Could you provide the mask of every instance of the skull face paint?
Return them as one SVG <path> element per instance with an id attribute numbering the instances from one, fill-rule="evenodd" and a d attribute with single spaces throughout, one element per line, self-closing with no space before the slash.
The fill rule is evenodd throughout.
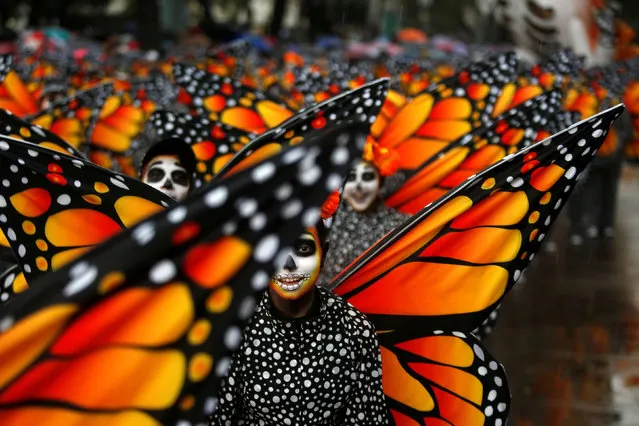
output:
<path id="1" fill-rule="evenodd" d="M 380 191 L 380 177 L 376 168 L 368 162 L 361 162 L 350 172 L 343 190 L 343 196 L 346 201 L 356 212 L 363 212 L 369 209 L 377 199 Z"/>
<path id="2" fill-rule="evenodd" d="M 271 278 L 270 287 L 281 297 L 288 300 L 295 300 L 299 299 L 310 291 L 314 286 L 318 278 L 321 267 L 323 253 L 315 230 L 306 232 L 299 237 L 295 244 L 293 251 L 287 256 L 284 264 Z"/>
<path id="3" fill-rule="evenodd" d="M 188 195 L 190 188 L 190 180 L 188 172 L 180 163 L 177 156 L 167 155 L 162 155 L 153 158 L 148 164 L 144 171 L 141 180 L 145 183 L 164 193 L 177 201 L 182 201 Z"/>

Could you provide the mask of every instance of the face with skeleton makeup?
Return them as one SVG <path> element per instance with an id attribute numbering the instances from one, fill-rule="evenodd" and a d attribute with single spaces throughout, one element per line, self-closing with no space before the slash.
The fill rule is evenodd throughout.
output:
<path id="1" fill-rule="evenodd" d="M 190 182 L 189 175 L 185 168 L 181 165 L 177 156 L 169 155 L 161 155 L 151 159 L 146 166 L 141 180 L 145 183 L 164 193 L 177 201 L 182 201 L 188 195 L 190 188 Z"/>
<path id="2" fill-rule="evenodd" d="M 295 300 L 299 299 L 308 293 L 314 286 L 318 278 L 321 267 L 323 254 L 323 250 L 319 241 L 316 231 L 313 229 L 302 234 L 295 243 L 292 253 L 287 256 L 284 264 L 271 278 L 270 287 L 276 292 L 278 296 L 288 300 Z"/>
<path id="3" fill-rule="evenodd" d="M 372 164 L 365 162 L 360 162 L 349 174 L 343 192 L 343 197 L 356 212 L 363 212 L 369 209 L 377 199 L 380 191 L 380 176 L 378 171 Z"/>

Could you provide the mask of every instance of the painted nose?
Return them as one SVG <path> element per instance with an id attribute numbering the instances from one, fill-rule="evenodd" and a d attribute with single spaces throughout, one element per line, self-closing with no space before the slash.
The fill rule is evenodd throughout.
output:
<path id="1" fill-rule="evenodd" d="M 164 182 L 163 188 L 168 189 L 173 189 L 173 184 L 171 179 L 166 179 L 165 184 Z"/>
<path id="2" fill-rule="evenodd" d="M 297 269 L 297 265 L 296 265 L 295 261 L 291 255 L 289 255 L 284 265 L 284 269 L 289 271 L 293 271 Z"/>

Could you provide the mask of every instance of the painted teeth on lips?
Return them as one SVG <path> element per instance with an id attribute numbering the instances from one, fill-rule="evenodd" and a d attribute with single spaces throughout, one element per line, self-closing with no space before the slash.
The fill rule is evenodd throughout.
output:
<path id="1" fill-rule="evenodd" d="M 277 274 L 274 278 L 274 280 L 279 287 L 285 290 L 290 291 L 295 291 L 299 289 L 306 280 L 310 279 L 310 274 Z"/>

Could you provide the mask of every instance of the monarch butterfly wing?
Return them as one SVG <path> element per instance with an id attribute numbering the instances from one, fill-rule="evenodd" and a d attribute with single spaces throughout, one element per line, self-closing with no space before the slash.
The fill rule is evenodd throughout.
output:
<path id="1" fill-rule="evenodd" d="M 0 190 L 0 210 L 5 221 L 0 221 L 0 228 L 7 237 L 28 282 L 48 271 L 54 271 L 93 247 L 139 221 L 173 203 L 169 197 L 137 180 L 122 176 L 96 166 L 85 160 L 64 155 L 43 147 L 1 136 L 0 141 L 0 175 L 4 184 Z"/>
<path id="2" fill-rule="evenodd" d="M 515 80 L 505 85 L 492 111 L 492 116 L 497 117 L 527 101 L 532 99 L 546 91 L 565 87 L 567 83 L 573 78 L 578 76 L 581 71 L 582 67 L 579 67 L 580 62 L 570 50 L 558 50 L 551 55 L 544 64 L 537 65 L 523 73 Z"/>
<path id="3" fill-rule="evenodd" d="M 388 89 L 388 79 L 381 79 L 332 98 L 300 112 L 275 128 L 260 135 L 244 147 L 229 161 L 222 168 L 213 179 L 219 179 L 229 176 L 279 152 L 286 146 L 299 144 L 308 135 L 317 130 L 341 124 L 345 122 L 361 123 L 365 127 L 367 132 L 379 111 Z"/>
<path id="4" fill-rule="evenodd" d="M 38 97 L 38 93 L 41 89 L 41 85 L 36 85 L 30 89 L 14 69 L 14 59 L 12 55 L 2 55 L 0 58 L 0 109 L 6 109 L 21 117 L 25 117 L 37 113 L 39 104 Z"/>
<path id="5" fill-rule="evenodd" d="M 439 198 L 468 178 L 475 175 L 508 155 L 512 154 L 536 141 L 541 140 L 538 136 L 548 125 L 550 121 L 561 109 L 561 92 L 554 91 L 525 102 L 521 105 L 508 111 L 490 126 L 483 126 L 449 145 L 434 158 L 429 160 L 394 193 L 389 195 L 386 201 L 387 205 L 407 214 L 415 214 L 428 204 Z"/>
<path id="6" fill-rule="evenodd" d="M 229 352 L 238 348 L 241 339 L 240 322 L 251 316 L 257 297 L 267 286 L 275 265 L 279 264 L 303 229 L 316 224 L 321 204 L 335 187 L 331 175 L 345 176 L 352 161 L 362 154 L 349 139 L 344 146 L 336 141 L 350 137 L 349 126 L 333 129 L 290 149 L 249 170 L 208 186 L 206 190 L 126 231 L 64 268 L 35 283 L 34 289 L 14 299 L 1 313 L 0 353 L 7 362 L 0 364 L 0 422 L 5 426 L 27 425 L 31 419 L 45 415 L 50 424 L 106 422 L 113 425 L 148 425 L 198 423 L 214 409 L 219 379 L 225 375 L 230 363 Z M 347 157 L 343 164 L 334 164 L 335 151 Z M 293 203 L 302 207 L 295 213 L 282 207 Z M 45 378 L 54 371 L 55 381 Z M 309 169 L 315 170 L 309 181 Z"/>
<path id="7" fill-rule="evenodd" d="M 190 97 L 190 101 L 197 112 L 212 119 L 249 132 L 261 133 L 278 125 L 292 116 L 294 112 L 280 102 L 270 98 L 264 94 L 244 86 L 237 81 L 214 74 L 209 73 L 192 66 L 181 64 L 174 64 L 173 73 L 176 83 L 183 88 Z"/>
<path id="8" fill-rule="evenodd" d="M 377 143 L 383 147 L 396 150 L 399 157 L 399 172 L 410 178 L 422 165 L 456 140 L 491 120 L 486 110 L 496 101 L 499 88 L 509 80 L 514 72 L 516 57 L 512 54 L 499 56 L 495 59 L 485 63 L 474 64 L 464 71 L 451 78 L 438 83 L 406 103 L 390 122 L 384 126 L 381 132 L 374 126 L 374 134 L 378 133 Z"/>
<path id="9" fill-rule="evenodd" d="M 90 136 L 89 143 L 89 158 L 95 163 L 106 168 L 115 168 L 116 164 L 130 158 L 138 148 L 138 138 L 144 130 L 147 120 L 156 107 L 155 103 L 147 99 L 140 99 L 123 90 L 109 97 L 101 108 L 99 118 Z M 136 170 L 121 170 L 129 176 L 136 176 Z"/>
<path id="10" fill-rule="evenodd" d="M 214 122 L 205 117 L 186 114 L 180 114 L 165 110 L 158 110 L 153 113 L 149 121 L 155 133 L 160 137 L 179 137 L 191 146 L 198 162 L 196 170 L 196 186 L 198 187 L 212 179 L 226 163 L 252 139 L 257 136 L 252 133 L 245 132 L 220 122 Z"/>
<path id="11" fill-rule="evenodd" d="M 510 394 L 504 369 L 480 343 L 475 337 L 467 333 L 438 330 L 424 331 L 421 337 L 408 337 L 394 331 L 378 333 L 382 362 L 382 383 L 393 424 L 397 426 L 480 426 L 489 425 L 500 426 L 506 424 L 510 405 Z"/>
<path id="12" fill-rule="evenodd" d="M 3 128 L 3 133 L 13 138 L 22 140 L 68 155 L 83 159 L 86 157 L 81 152 L 55 134 L 39 126 L 27 122 L 5 110 L 0 110 L 0 128 Z"/>
<path id="13" fill-rule="evenodd" d="M 553 222 L 574 186 L 576 179 L 587 166 L 608 133 L 609 127 L 624 110 L 620 104 L 549 138 L 507 157 L 461 185 L 415 215 L 375 244 L 334 279 L 337 294 L 342 295 L 374 322 L 378 330 L 398 330 L 447 329 L 470 332 L 480 325 L 517 280 L 534 257 Z"/>
<path id="14" fill-rule="evenodd" d="M 0 274 L 0 303 L 3 305 L 11 300 L 15 295 L 24 291 L 28 288 L 24 275 L 21 271 L 19 265 L 15 264 L 8 268 Z"/>
<path id="15" fill-rule="evenodd" d="M 97 120 L 100 108 L 113 90 L 112 84 L 106 84 L 78 92 L 73 96 L 55 103 L 50 107 L 30 117 L 28 121 L 47 129 L 72 145 L 75 149 L 85 146 Z"/>

